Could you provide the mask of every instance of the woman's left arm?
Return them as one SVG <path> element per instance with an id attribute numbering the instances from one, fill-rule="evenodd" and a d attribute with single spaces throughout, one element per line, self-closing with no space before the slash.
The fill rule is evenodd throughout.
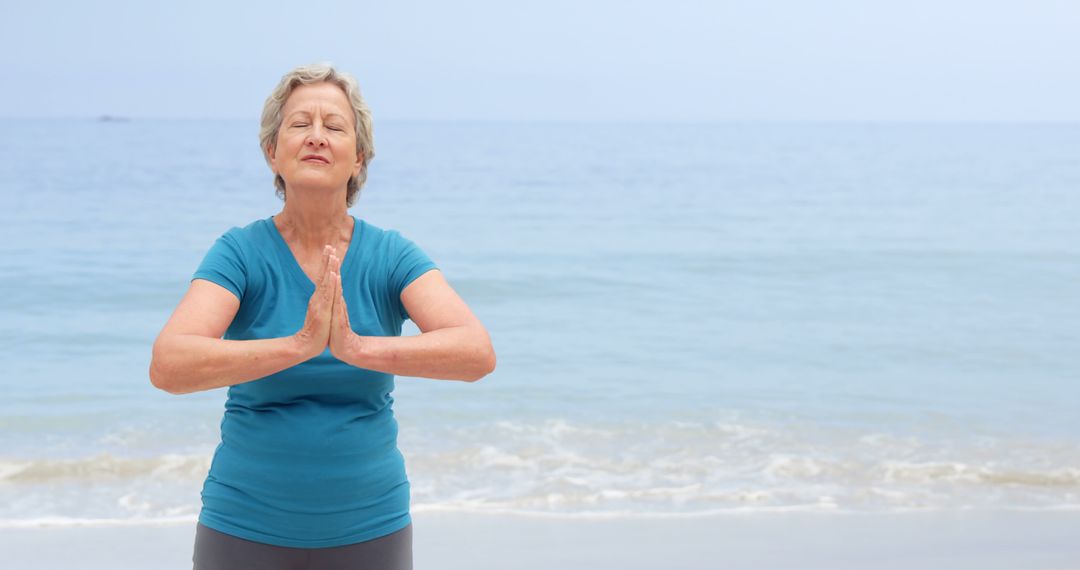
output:
<path id="1" fill-rule="evenodd" d="M 492 372 L 496 364 L 496 357 L 488 332 L 469 308 L 447 282 L 439 269 L 431 269 L 413 281 L 401 292 L 401 300 L 409 316 L 421 331 L 420 335 L 404 337 L 359 336 L 349 326 L 344 300 L 340 293 L 335 305 L 331 331 L 330 348 L 335 357 L 353 366 L 395 375 L 474 382 Z"/>

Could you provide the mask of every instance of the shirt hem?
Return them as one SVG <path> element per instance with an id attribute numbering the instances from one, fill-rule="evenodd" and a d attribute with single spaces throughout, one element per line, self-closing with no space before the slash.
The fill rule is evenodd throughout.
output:
<path id="1" fill-rule="evenodd" d="M 406 527 L 412 522 L 410 513 L 406 513 L 404 517 L 377 529 L 337 539 L 311 540 L 299 540 L 289 539 L 240 528 L 221 521 L 207 519 L 201 513 L 198 519 L 199 523 L 214 530 L 239 538 L 264 544 L 295 548 L 323 548 L 345 546 L 376 539 L 396 532 Z"/>

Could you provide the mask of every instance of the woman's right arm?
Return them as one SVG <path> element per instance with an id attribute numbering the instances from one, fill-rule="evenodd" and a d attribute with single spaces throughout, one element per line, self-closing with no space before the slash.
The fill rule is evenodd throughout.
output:
<path id="1" fill-rule="evenodd" d="M 234 385 L 261 378 L 301 363 L 321 354 L 328 344 L 332 307 L 337 290 L 337 273 L 341 267 L 335 249 L 328 246 L 323 251 L 323 264 L 315 292 L 310 298 L 304 325 L 296 334 L 280 338 L 245 340 L 227 340 L 221 339 L 239 310 L 240 300 L 226 288 L 205 279 L 193 279 L 187 292 L 154 342 L 149 373 L 151 382 L 156 387 L 173 394 L 184 394 Z"/>
<path id="2" fill-rule="evenodd" d="M 226 340 L 222 337 L 239 309 L 240 302 L 229 290 L 208 280 L 195 278 L 174 312 L 154 342 L 149 372 L 151 383 L 156 387 L 172 394 L 184 394 L 234 385 L 263 377 L 295 365 L 311 357 L 303 351 L 295 336 L 268 339 L 246 340 Z"/>

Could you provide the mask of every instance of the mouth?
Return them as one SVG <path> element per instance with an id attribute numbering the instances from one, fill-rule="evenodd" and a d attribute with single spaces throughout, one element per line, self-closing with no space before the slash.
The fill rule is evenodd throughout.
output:
<path id="1" fill-rule="evenodd" d="M 329 164 L 328 160 L 320 156 L 313 155 L 309 155 L 302 158 L 302 162 L 312 162 L 324 164 Z"/>

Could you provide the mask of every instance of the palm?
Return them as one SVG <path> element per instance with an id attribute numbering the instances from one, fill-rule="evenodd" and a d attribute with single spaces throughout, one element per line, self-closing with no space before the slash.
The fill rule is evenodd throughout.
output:
<path id="1" fill-rule="evenodd" d="M 333 311 L 340 281 L 336 276 L 340 268 L 340 260 L 335 254 L 335 249 L 328 245 L 324 249 L 322 267 L 315 292 L 311 296 L 309 300 L 304 325 L 296 335 L 307 358 L 311 358 L 322 353 L 330 343 L 330 332 L 333 322 Z"/>
<path id="2" fill-rule="evenodd" d="M 347 308 L 340 283 L 340 273 L 337 277 L 339 282 L 332 312 L 329 340 L 328 345 L 332 354 L 337 358 L 344 361 L 349 352 L 349 348 L 354 343 L 356 335 L 352 330 L 349 321 Z"/>

